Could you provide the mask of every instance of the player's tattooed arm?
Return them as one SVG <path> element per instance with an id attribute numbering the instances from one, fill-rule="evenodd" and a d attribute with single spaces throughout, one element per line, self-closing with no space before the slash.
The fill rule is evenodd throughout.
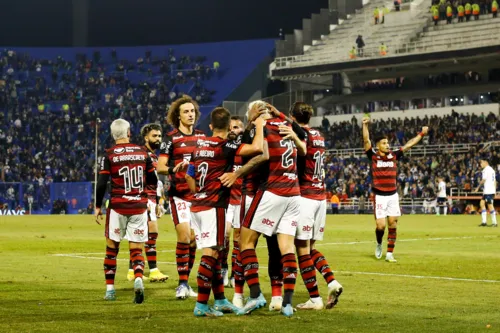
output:
<path id="1" fill-rule="evenodd" d="M 364 146 L 364 150 L 367 151 L 372 147 L 370 140 L 369 129 L 368 125 L 369 127 L 370 118 L 368 117 L 364 117 L 362 120 L 362 130 Z"/>
<path id="2" fill-rule="evenodd" d="M 235 172 L 233 173 L 226 173 L 222 175 L 219 179 L 223 186 L 230 187 L 235 183 L 238 178 L 243 177 L 247 175 L 260 165 L 265 162 L 269 160 L 269 152 L 268 148 L 267 141 L 264 141 L 264 150 L 263 154 L 256 156 L 251 159 L 244 165 Z"/>
<path id="3" fill-rule="evenodd" d="M 428 134 L 428 127 L 423 127 L 422 130 L 417 136 L 410 140 L 401 148 L 404 153 L 420 142 L 423 137 Z"/>
<path id="4" fill-rule="evenodd" d="M 293 141 L 297 147 L 297 151 L 298 155 L 302 156 L 306 156 L 307 150 L 306 142 L 300 139 L 297 134 L 293 129 L 292 127 L 283 125 L 280 125 L 279 128 L 280 134 L 284 136 L 283 139 L 285 140 L 289 139 Z"/>
<path id="5" fill-rule="evenodd" d="M 263 152 L 264 140 L 264 126 L 266 125 L 266 121 L 262 118 L 258 117 L 253 123 L 256 129 L 254 138 L 251 144 L 242 144 L 238 150 L 237 154 L 240 156 L 252 156 L 264 153 Z"/>

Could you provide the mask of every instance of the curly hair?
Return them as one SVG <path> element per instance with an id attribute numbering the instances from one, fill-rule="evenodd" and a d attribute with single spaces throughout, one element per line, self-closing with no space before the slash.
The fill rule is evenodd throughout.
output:
<path id="1" fill-rule="evenodd" d="M 142 127 L 140 133 L 141 137 L 145 137 L 153 130 L 160 131 L 160 132 L 162 131 L 162 127 L 158 124 L 154 123 L 149 123 L 151 124 L 147 124 Z"/>
<path id="2" fill-rule="evenodd" d="M 309 105 L 303 102 L 295 102 L 290 110 L 290 115 L 294 117 L 295 117 L 298 123 L 303 124 L 309 124 L 309 122 L 314 112 L 312 107 Z"/>
<path id="3" fill-rule="evenodd" d="M 182 95 L 181 97 L 174 101 L 171 105 L 167 114 L 167 123 L 171 125 L 175 128 L 179 128 L 180 124 L 180 107 L 185 104 L 190 103 L 194 105 L 196 115 L 195 116 L 195 122 L 197 122 L 201 115 L 198 103 L 189 96 L 187 95 Z"/>

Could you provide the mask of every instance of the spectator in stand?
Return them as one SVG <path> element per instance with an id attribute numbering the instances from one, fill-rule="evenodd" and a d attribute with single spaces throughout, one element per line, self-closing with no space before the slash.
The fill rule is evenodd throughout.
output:
<path id="1" fill-rule="evenodd" d="M 334 193 L 331 197 L 330 199 L 332 211 L 332 214 L 338 214 L 339 212 L 340 204 L 340 200 L 336 193 Z"/>
<path id="2" fill-rule="evenodd" d="M 497 18 L 498 10 L 498 4 L 497 0 L 493 0 L 491 4 L 491 11 L 493 14 L 493 18 Z"/>
<path id="3" fill-rule="evenodd" d="M 480 7 L 476 0 L 472 6 L 472 13 L 474 17 L 474 20 L 479 20 L 480 12 Z"/>
<path id="4" fill-rule="evenodd" d="M 470 21 L 470 18 L 472 14 L 472 6 L 470 2 L 471 1 L 466 1 L 465 6 L 465 17 L 467 22 Z"/>
<path id="5" fill-rule="evenodd" d="M 330 127 L 330 123 L 328 119 L 327 119 L 325 115 L 324 114 L 322 121 L 323 132 L 327 133 Z"/>

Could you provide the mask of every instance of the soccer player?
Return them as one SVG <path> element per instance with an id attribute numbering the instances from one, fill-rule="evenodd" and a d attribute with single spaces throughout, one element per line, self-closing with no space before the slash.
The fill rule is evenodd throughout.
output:
<path id="1" fill-rule="evenodd" d="M 492 223 L 491 227 L 498 227 L 496 219 L 496 213 L 494 205 L 494 198 L 496 191 L 496 177 L 494 169 L 490 166 L 488 161 L 486 157 L 480 157 L 480 165 L 483 170 L 482 173 L 482 179 L 479 185 L 474 192 L 479 192 L 481 186 L 483 186 L 483 195 L 482 199 L 480 203 L 482 222 L 479 226 L 483 227 L 487 225 L 487 218 L 486 203 L 490 212 Z"/>
<path id="2" fill-rule="evenodd" d="M 184 95 L 172 103 L 167 115 L 167 122 L 176 129 L 167 134 L 165 141 L 161 146 L 157 169 L 158 174 L 165 175 L 170 175 L 170 183 L 169 196 L 171 213 L 177 235 L 176 258 L 177 270 L 179 277 L 178 285 L 175 296 L 179 299 L 185 299 L 190 296 L 195 298 L 197 295 L 188 284 L 189 275 L 195 260 L 196 244 L 191 228 L 191 220 L 190 203 L 193 198 L 185 179 L 185 170 L 198 140 L 205 137 L 204 133 L 193 128 L 200 115 L 199 106 L 191 97 Z"/>
<path id="3" fill-rule="evenodd" d="M 256 256 L 255 247 L 260 235 L 263 234 L 269 237 L 276 234 L 281 255 L 281 261 L 283 269 L 284 297 L 282 302 L 281 313 L 288 317 L 293 316 L 292 298 L 296 283 L 297 265 L 294 249 L 294 240 L 300 212 L 300 190 L 297 174 L 297 154 L 306 155 L 306 143 L 300 140 L 292 128 L 292 124 L 283 118 L 273 117 L 269 112 L 260 116 L 267 120 L 266 128 L 267 133 L 264 151 L 268 150 L 269 160 L 266 168 L 260 169 L 264 172 L 261 176 L 264 181 L 261 183 L 242 224 L 240 239 L 241 256 L 245 279 L 250 289 L 250 297 L 246 304 L 237 314 L 242 315 L 247 314 L 263 306 L 267 303 L 260 289 L 258 270 L 259 264 Z"/>
<path id="4" fill-rule="evenodd" d="M 448 208 L 447 203 L 446 188 L 446 184 L 443 177 L 439 177 L 438 180 L 438 189 L 437 200 L 436 215 L 440 216 L 440 211 L 442 206 L 444 211 L 444 216 L 448 215 L 447 214 Z"/>
<path id="5" fill-rule="evenodd" d="M 186 177 L 187 183 L 192 193 L 195 193 L 191 208 L 194 228 L 198 245 L 203 250 L 198 271 L 198 296 L 194 311 L 194 316 L 222 316 L 223 312 L 235 312 L 239 309 L 228 301 L 225 297 L 220 252 L 225 247 L 226 227 L 226 210 L 229 203 L 230 189 L 223 186 L 219 179 L 224 173 L 232 170 L 235 156 L 249 156 L 263 153 L 263 127 L 266 123 L 262 118 L 255 120 L 256 134 L 252 144 L 241 144 L 241 140 L 228 140 L 230 120 L 230 114 L 228 110 L 218 106 L 211 113 L 211 128 L 214 136 L 204 139 L 200 139 L 194 151 Z M 210 308 L 207 303 L 212 289 L 215 300 L 214 308 Z"/>
<path id="6" fill-rule="evenodd" d="M 369 133 L 369 127 L 370 117 L 364 117 L 362 121 L 363 126 L 362 131 L 364 144 L 364 148 L 371 165 L 372 187 L 375 195 L 374 208 L 376 223 L 376 236 L 377 244 L 375 252 L 375 257 L 379 260 L 382 256 L 382 239 L 384 235 L 386 226 L 386 218 L 388 221 L 388 243 L 387 248 L 386 261 L 393 263 L 397 262 L 393 255 L 396 240 L 398 219 L 401 215 L 397 190 L 397 163 L 404 155 L 404 153 L 420 142 L 420 141 L 428 132 L 428 127 L 423 127 L 421 132 L 417 136 L 410 140 L 396 152 L 390 150 L 388 137 L 384 135 L 377 136 L 374 141 L 377 152 L 372 146 Z"/>
<path id="7" fill-rule="evenodd" d="M 296 308 L 306 310 L 322 310 L 324 305 L 317 286 L 316 275 L 316 269 L 322 274 L 328 285 L 328 291 L 327 309 L 334 307 L 343 291 L 342 285 L 336 280 L 333 272 L 323 254 L 315 249 L 315 242 L 323 239 L 326 217 L 326 211 L 327 207 L 324 180 L 324 168 L 325 146 L 324 138 L 320 132 L 309 127 L 309 122 L 313 114 L 312 106 L 302 102 L 297 102 L 292 106 L 290 117 L 301 126 L 306 133 L 307 154 L 303 156 L 299 155 L 297 163 L 301 196 L 301 208 L 295 240 L 300 272 L 305 285 L 309 292 L 310 298 L 306 303 L 298 304 Z"/>
<path id="8" fill-rule="evenodd" d="M 227 259 L 229 251 L 229 243 L 226 244 L 225 251 L 221 251 L 220 255 L 221 255 L 222 266 L 224 275 L 224 286 L 229 287 L 234 286 L 234 278 L 237 262 L 237 258 L 239 254 L 240 219 L 240 214 L 242 195 L 242 185 L 243 179 L 239 178 L 231 188 L 230 195 L 230 200 L 226 215 L 227 225 L 226 224 L 227 231 L 226 238 L 229 242 L 229 236 L 231 228 L 233 229 L 233 248 L 232 255 L 231 276 L 229 280 L 228 275 L 228 268 Z M 245 129 L 244 127 L 243 120 L 237 116 L 231 116 L 230 128 L 231 134 L 237 137 L 243 135 Z M 236 156 L 233 165 L 233 172 L 241 168 L 243 161 L 242 156 Z"/>
<path id="9" fill-rule="evenodd" d="M 125 238 L 129 241 L 130 259 L 133 264 L 135 279 L 134 283 L 135 303 L 142 303 L 144 299 L 144 289 L 143 280 L 144 258 L 141 250 L 148 238 L 147 232 L 148 222 L 147 212 L 148 198 L 145 189 L 148 185 L 156 186 L 157 178 L 152 161 L 145 149 L 129 142 L 130 134 L 130 125 L 126 120 L 118 119 L 111 123 L 111 132 L 116 144 L 112 147 L 106 150 L 105 156 L 102 158 L 97 187 L 95 217 L 97 224 L 102 217 L 101 207 L 109 179 L 111 176 L 111 197 L 107 211 L 105 232 L 107 248 L 104 263 L 104 270 L 107 288 L 104 300 L 116 300 L 114 282 L 116 271 L 120 241 Z"/>
<path id="10" fill-rule="evenodd" d="M 157 267 L 157 255 L 156 244 L 158 236 L 158 224 L 157 220 L 160 216 L 160 205 L 155 204 L 158 202 L 157 197 L 161 197 L 162 193 L 162 189 L 159 185 L 161 182 L 159 184 L 146 186 L 145 190 L 148 196 L 148 240 L 145 244 L 145 251 L 150 272 L 149 281 L 152 282 L 163 282 L 167 280 L 168 276 L 163 274 Z M 155 152 L 160 148 L 162 135 L 161 134 L 162 129 L 160 125 L 153 123 L 144 125 L 141 130 L 141 136 L 145 139 L 145 144 L 144 148 L 148 153 L 152 161 L 155 168 L 156 168 L 158 160 Z M 129 281 L 134 280 L 134 271 L 132 268 L 132 262 L 130 262 L 127 277 Z"/>

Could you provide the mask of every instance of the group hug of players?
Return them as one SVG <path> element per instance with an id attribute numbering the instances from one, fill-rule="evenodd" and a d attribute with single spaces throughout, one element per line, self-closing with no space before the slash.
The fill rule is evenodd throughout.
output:
<path id="1" fill-rule="evenodd" d="M 174 129 L 162 140 L 161 126 L 154 124 L 144 126 L 141 133 L 146 143 L 143 147 L 130 143 L 130 123 L 120 118 L 111 123 L 111 131 L 116 145 L 108 149 L 102 159 L 97 188 L 95 221 L 102 219 L 101 206 L 108 182 L 111 177 L 111 198 L 107 208 L 105 234 L 107 244 L 104 268 L 107 287 L 105 300 L 116 300 L 114 281 L 120 240 L 129 240 L 130 261 L 129 280 L 134 280 L 135 303 L 142 303 L 144 299 L 143 273 L 145 262 L 142 252 L 144 246 L 150 270 L 150 281 L 163 281 L 168 278 L 156 268 L 157 217 L 161 216 L 159 175 L 169 175 L 168 199 L 177 236 L 176 261 L 179 280 L 175 295 L 179 299 L 197 297 L 194 316 L 220 316 L 229 312 L 244 315 L 265 306 L 267 301 L 261 291 L 256 246 L 260 235 L 264 235 L 267 243 L 272 294 L 269 309 L 293 317 L 292 299 L 299 270 L 310 297 L 308 301 L 295 307 L 300 310 L 331 308 L 336 305 L 343 290 L 323 254 L 315 248 L 315 242 L 323 239 L 326 215 L 324 172 L 325 142 L 321 133 L 307 126 L 313 114 L 312 106 L 296 101 L 288 116 L 260 100 L 250 104 L 247 114 L 248 126 L 221 107 L 215 108 L 210 114 L 212 137 L 193 129 L 200 116 L 198 105 L 188 96 L 183 96 L 172 104 L 166 119 Z M 396 190 L 397 160 L 427 133 L 427 127 L 397 152 L 390 151 L 387 137 L 375 138 L 377 152 L 372 148 L 368 132 L 369 118 L 363 120 L 364 147 L 371 162 L 374 189 L 377 245 L 375 255 L 380 259 L 382 255 L 382 241 L 387 219 L 390 223 L 386 261 L 396 262 L 392 254 L 396 238 L 397 219 L 401 215 Z M 197 249 L 202 251 L 197 274 L 197 293 L 187 284 Z M 320 271 L 328 286 L 326 306 L 319 293 L 316 278 L 316 270 Z M 232 271 L 229 277 L 227 262 L 231 229 L 233 232 Z M 235 288 L 232 303 L 225 297 L 224 290 L 228 286 Z M 243 293 L 245 283 L 249 289 L 249 296 L 244 303 Z M 213 306 L 208 305 L 210 293 L 215 297 Z"/>

